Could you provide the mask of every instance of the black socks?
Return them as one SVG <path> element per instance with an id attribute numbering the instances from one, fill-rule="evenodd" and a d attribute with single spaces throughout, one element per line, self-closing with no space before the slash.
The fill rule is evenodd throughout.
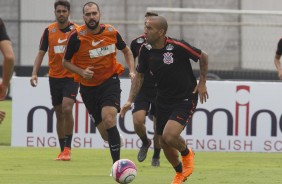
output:
<path id="1" fill-rule="evenodd" d="M 109 129 L 107 129 L 108 134 L 108 138 L 109 146 L 113 162 L 113 163 L 118 160 L 120 159 L 120 137 L 119 132 L 116 126 L 113 127 Z"/>
<path id="2" fill-rule="evenodd" d="M 66 135 L 65 138 L 65 147 L 67 147 L 71 148 L 72 136 L 74 135 L 70 134 L 72 135 Z"/>

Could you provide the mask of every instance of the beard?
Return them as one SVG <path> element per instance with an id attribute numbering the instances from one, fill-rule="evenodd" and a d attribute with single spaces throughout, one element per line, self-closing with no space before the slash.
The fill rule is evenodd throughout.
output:
<path id="1" fill-rule="evenodd" d="M 97 21 L 91 21 L 88 23 L 85 22 L 86 26 L 91 30 L 92 30 L 96 29 L 99 25 L 99 21 L 96 22 Z M 95 23 L 96 24 L 92 25 L 89 24 L 93 22 L 95 22 Z"/>
<path id="2" fill-rule="evenodd" d="M 151 38 L 145 37 L 145 41 L 150 44 L 154 43 L 153 42 L 153 40 Z"/>
<path id="3" fill-rule="evenodd" d="M 63 24 L 66 22 L 67 22 L 68 19 L 64 17 L 58 17 L 57 20 L 58 23 Z"/>

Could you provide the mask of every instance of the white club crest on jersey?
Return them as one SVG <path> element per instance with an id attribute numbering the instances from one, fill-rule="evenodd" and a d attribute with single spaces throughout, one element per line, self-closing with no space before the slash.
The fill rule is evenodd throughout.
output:
<path id="1" fill-rule="evenodd" d="M 163 54 L 164 58 L 163 61 L 164 63 L 170 65 L 168 64 L 172 64 L 174 59 L 173 59 L 172 55 L 173 57 L 173 53 L 169 52 L 167 52 Z"/>
<path id="2" fill-rule="evenodd" d="M 166 46 L 166 50 L 173 50 L 174 48 L 175 47 L 171 44 L 169 44 Z"/>
<path id="3" fill-rule="evenodd" d="M 108 27 L 108 31 L 112 32 L 114 29 L 112 27 Z"/>
<path id="4" fill-rule="evenodd" d="M 136 42 L 139 44 L 144 43 L 145 40 L 142 38 L 138 38 Z"/>
<path id="5" fill-rule="evenodd" d="M 66 39 L 62 39 L 62 41 L 59 37 L 58 42 L 59 44 L 64 42 L 68 40 Z"/>

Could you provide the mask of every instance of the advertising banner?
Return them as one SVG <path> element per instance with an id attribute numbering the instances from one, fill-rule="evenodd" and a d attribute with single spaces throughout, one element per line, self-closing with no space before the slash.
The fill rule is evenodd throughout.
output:
<path id="1" fill-rule="evenodd" d="M 207 84 L 209 98 L 207 102 L 203 104 L 199 103 L 193 117 L 191 124 L 187 125 L 182 134 L 188 145 L 197 151 L 267 152 L 282 152 L 282 101 L 280 95 L 282 91 L 282 83 L 276 82 L 255 82 L 233 81 L 208 81 Z M 13 98 L 12 107 L 12 146 L 35 147 L 58 147 L 58 141 L 56 131 L 56 119 L 55 114 L 52 108 L 48 78 L 45 77 L 39 78 L 39 83 L 37 87 L 31 87 L 29 82 L 30 78 L 24 77 L 19 78 L 15 77 L 12 83 L 12 94 Z M 72 147 L 77 148 L 104 148 L 108 146 L 102 139 L 98 131 L 91 120 L 79 94 L 73 110 L 75 122 Z M 138 149 L 142 143 L 134 131 L 131 111 L 129 111 L 123 120 L 118 116 L 117 126 L 124 139 L 124 149 Z M 122 91 L 121 100 L 121 106 L 125 103 L 128 97 L 131 84 L 130 79 L 121 79 L 121 87 Z M 149 138 L 153 138 L 153 123 L 151 117 L 147 117 L 146 122 L 147 131 Z"/>

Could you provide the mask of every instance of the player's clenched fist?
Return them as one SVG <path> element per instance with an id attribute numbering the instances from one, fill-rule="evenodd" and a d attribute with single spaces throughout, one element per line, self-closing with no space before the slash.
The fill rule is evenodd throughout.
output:
<path id="1" fill-rule="evenodd" d="M 128 101 L 127 101 L 121 109 L 120 114 L 121 117 L 123 118 L 125 115 L 127 111 L 131 109 L 131 105 L 132 103 Z"/>

